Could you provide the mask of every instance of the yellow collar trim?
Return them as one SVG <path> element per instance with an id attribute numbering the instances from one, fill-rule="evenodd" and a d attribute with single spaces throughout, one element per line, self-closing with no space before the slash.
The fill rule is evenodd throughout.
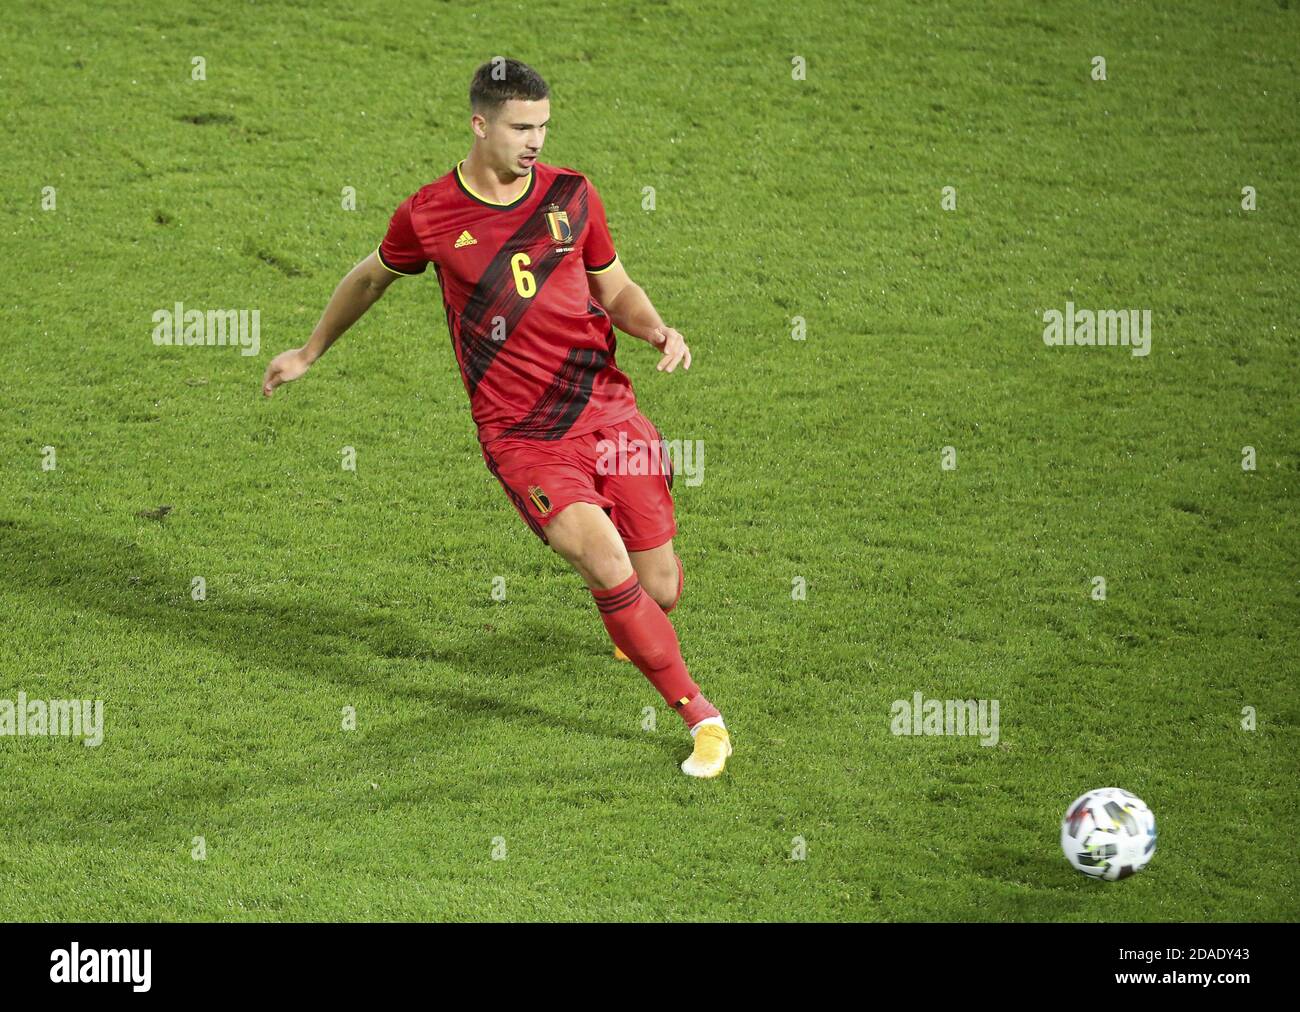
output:
<path id="1" fill-rule="evenodd" d="M 530 170 L 526 185 L 519 196 L 509 201 L 498 201 L 487 198 L 476 192 L 466 181 L 461 168 L 464 163 L 463 160 L 457 163 L 455 170 L 458 180 L 463 189 L 477 200 L 490 205 L 500 207 L 509 207 L 519 202 L 531 192 L 535 167 Z"/>

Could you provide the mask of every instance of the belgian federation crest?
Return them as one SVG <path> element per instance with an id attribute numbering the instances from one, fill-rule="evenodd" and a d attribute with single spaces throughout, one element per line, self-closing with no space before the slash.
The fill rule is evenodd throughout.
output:
<path id="1" fill-rule="evenodd" d="M 529 496 L 538 513 L 544 516 L 550 512 L 552 507 L 548 497 L 541 487 L 537 486 L 529 486 Z"/>
<path id="2" fill-rule="evenodd" d="M 553 240 L 557 243 L 565 243 L 572 240 L 573 235 L 567 211 L 555 209 L 547 212 L 545 216 L 549 232 Z"/>

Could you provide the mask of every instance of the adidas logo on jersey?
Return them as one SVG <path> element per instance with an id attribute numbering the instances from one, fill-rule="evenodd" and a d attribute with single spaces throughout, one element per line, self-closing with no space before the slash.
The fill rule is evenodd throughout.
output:
<path id="1" fill-rule="evenodd" d="M 454 244 L 454 248 L 460 248 L 471 245 L 477 244 L 477 240 L 472 236 L 468 230 L 463 231 Z"/>

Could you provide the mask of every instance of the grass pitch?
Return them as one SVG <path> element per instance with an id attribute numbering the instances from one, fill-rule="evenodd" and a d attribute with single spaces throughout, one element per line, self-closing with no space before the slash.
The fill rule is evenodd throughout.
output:
<path id="1" fill-rule="evenodd" d="M 663 919 L 1296 920 L 1297 902 L 1297 316 L 1300 12 L 1282 4 L 883 3 L 846 17 L 837 3 L 446 4 L 406 9 L 359 0 L 346 5 L 197 3 L 179 12 L 73 2 L 15 7 L 2 30 L 5 101 L 0 476 L 1 698 L 103 700 L 104 742 L 0 736 L 0 918 L 7 920 Z M 738 751 L 719 782 L 683 778 L 684 732 L 639 673 L 615 661 L 586 589 L 521 523 L 480 458 L 432 274 L 400 283 L 303 379 L 262 402 L 257 387 L 270 354 L 304 342 L 338 278 L 379 242 L 394 206 L 467 152 L 465 92 L 474 67 L 497 53 L 531 62 L 552 84 L 554 124 L 542 158 L 592 176 L 628 270 L 693 345 L 693 370 L 662 376 L 648 347 L 624 337 L 618 359 L 665 438 L 704 441 L 704 483 L 675 490 L 687 592 L 674 618 L 693 674 L 727 716 Z M 1057 825 L 1071 798 L 1104 784 L 1129 788 L 1153 806 L 1162 835 L 1149 870 L 1117 885 L 1085 881 L 1061 858 Z M 261 351 L 154 346 L 151 313 L 175 304 L 260 309 Z M 1000 740 L 892 735 L 891 704 L 923 697 L 999 701 Z M 1151 309 L 1152 351 L 1044 345 L 1044 311 Z"/>

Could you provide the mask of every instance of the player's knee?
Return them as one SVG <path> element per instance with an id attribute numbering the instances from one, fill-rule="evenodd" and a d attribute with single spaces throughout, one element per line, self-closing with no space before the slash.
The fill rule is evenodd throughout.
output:
<path id="1" fill-rule="evenodd" d="M 672 610 L 679 598 L 679 574 L 675 564 L 671 568 L 643 575 L 641 579 L 642 587 L 665 612 Z"/>
<path id="2" fill-rule="evenodd" d="M 670 590 L 666 584 L 656 583 L 646 586 L 643 582 L 643 587 L 660 608 L 667 612 L 675 605 L 677 597 L 675 583 Z"/>
<path id="3" fill-rule="evenodd" d="M 621 545 L 607 543 L 603 541 L 595 541 L 581 546 L 572 560 L 575 566 L 591 584 L 604 589 L 611 589 L 624 582 L 632 571 L 631 563 Z"/>

